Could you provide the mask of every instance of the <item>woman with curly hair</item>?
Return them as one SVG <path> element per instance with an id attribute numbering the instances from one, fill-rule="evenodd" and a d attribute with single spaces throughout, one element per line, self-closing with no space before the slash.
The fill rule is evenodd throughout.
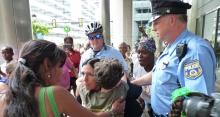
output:
<path id="1" fill-rule="evenodd" d="M 103 59 L 93 58 L 86 61 L 82 64 L 81 74 L 83 75 L 83 79 L 79 85 L 78 84 L 77 90 L 79 94 L 82 101 L 82 105 L 87 108 L 93 112 L 111 112 L 114 117 L 124 117 L 124 113 L 118 113 L 112 112 L 112 111 L 111 107 L 114 101 L 121 98 L 125 98 L 127 94 L 128 87 L 127 83 L 121 80 L 121 79 L 123 75 L 123 68 L 122 66 L 117 59 Z"/>

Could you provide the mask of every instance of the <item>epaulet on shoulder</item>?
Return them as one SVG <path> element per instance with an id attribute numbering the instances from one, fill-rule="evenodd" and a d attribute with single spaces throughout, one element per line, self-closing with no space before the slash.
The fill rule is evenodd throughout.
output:
<path id="1" fill-rule="evenodd" d="M 190 48 L 195 48 L 200 46 L 204 44 L 205 44 L 205 39 L 202 38 L 198 36 L 194 35 L 191 39 L 190 38 L 187 44 L 189 49 Z"/>

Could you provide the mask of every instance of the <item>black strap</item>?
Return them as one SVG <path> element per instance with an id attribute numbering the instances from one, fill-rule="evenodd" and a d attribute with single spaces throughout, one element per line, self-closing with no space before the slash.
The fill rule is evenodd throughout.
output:
<path id="1" fill-rule="evenodd" d="M 133 76 L 133 69 L 134 65 L 132 61 L 130 64 L 130 66 L 131 70 L 129 74 L 129 77 L 132 78 Z"/>
<path id="2" fill-rule="evenodd" d="M 187 51 L 187 44 L 185 43 L 181 43 L 177 45 L 176 50 L 176 56 L 177 56 L 179 60 L 179 64 L 181 62 L 182 58 L 186 55 Z M 180 89 L 181 87 L 181 85 L 178 78 L 177 79 L 177 84 Z"/>
<path id="3" fill-rule="evenodd" d="M 183 43 L 181 43 L 177 45 L 176 50 L 176 55 L 179 59 L 179 63 L 186 54 L 187 52 L 187 44 Z"/>

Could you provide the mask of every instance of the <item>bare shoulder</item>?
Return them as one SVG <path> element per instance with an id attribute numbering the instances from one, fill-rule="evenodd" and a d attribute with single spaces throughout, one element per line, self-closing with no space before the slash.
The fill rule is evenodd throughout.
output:
<path id="1" fill-rule="evenodd" d="M 56 103 L 59 103 L 57 104 L 61 103 L 62 105 L 62 102 L 69 101 L 69 99 L 74 98 L 70 93 L 69 91 L 68 91 L 64 88 L 60 86 L 54 85 L 56 86 L 49 86 L 51 87 L 53 91 L 53 95 L 55 99 Z"/>
<path id="2" fill-rule="evenodd" d="M 71 94 L 65 89 L 59 86 L 51 86 L 53 87 L 54 95 L 55 96 L 57 105 L 60 113 L 65 113 L 69 115 L 70 116 L 79 116 L 92 117 L 92 114 L 89 112 L 84 108 L 77 102 L 72 94 Z"/>
<path id="3" fill-rule="evenodd" d="M 0 82 L 0 92 L 8 89 L 8 85 L 5 84 Z"/>
<path id="4" fill-rule="evenodd" d="M 60 86 L 52 86 L 54 95 L 57 97 L 63 96 L 67 95 L 65 96 L 71 96 L 70 92 L 68 91 L 64 88 Z"/>
<path id="5" fill-rule="evenodd" d="M 0 94 L 0 108 L 1 106 L 0 112 L 0 116 L 2 117 L 4 111 L 6 107 L 6 94 Z"/>
<path id="6" fill-rule="evenodd" d="M 3 83 L 0 83 L 0 98 L 1 100 L 3 96 L 4 97 L 9 88 L 7 87 L 9 86 Z"/>
<path id="7" fill-rule="evenodd" d="M 69 106 L 66 105 L 72 105 L 74 102 L 74 98 L 67 90 L 60 86 L 51 86 L 53 90 L 54 97 L 58 108 L 59 112 L 64 113 L 65 113 L 66 108 L 65 110 L 65 108 Z"/>
<path id="8" fill-rule="evenodd" d="M 6 106 L 6 102 L 5 104 L 6 100 L 6 93 L 8 90 L 8 86 L 6 84 L 2 83 L 0 83 L 0 108 L 1 106 L 0 112 L 0 116 L 2 117 L 3 115 L 4 109 Z"/>

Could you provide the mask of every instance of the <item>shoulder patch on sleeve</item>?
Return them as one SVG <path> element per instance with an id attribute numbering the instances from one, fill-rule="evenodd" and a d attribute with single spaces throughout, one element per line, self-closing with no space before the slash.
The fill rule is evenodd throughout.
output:
<path id="1" fill-rule="evenodd" d="M 201 65 L 200 65 L 198 60 L 194 60 L 189 62 L 185 64 L 184 65 L 184 77 L 188 79 L 192 79 L 192 80 L 197 78 L 201 75 L 203 71 Z"/>

